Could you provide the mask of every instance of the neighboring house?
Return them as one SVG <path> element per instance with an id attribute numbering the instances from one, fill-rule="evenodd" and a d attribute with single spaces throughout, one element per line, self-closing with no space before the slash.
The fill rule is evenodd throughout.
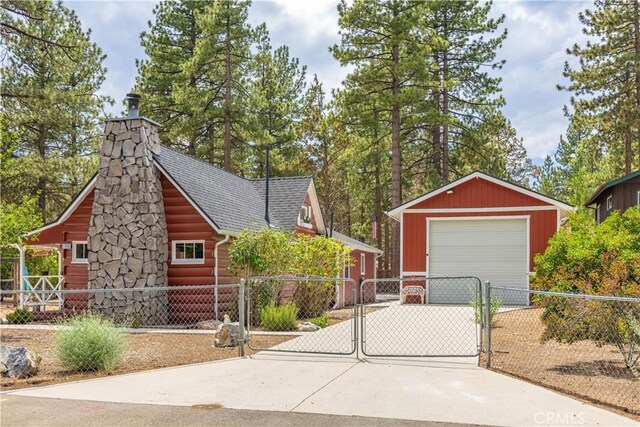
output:
<path id="1" fill-rule="evenodd" d="M 98 171 L 57 220 L 33 232 L 38 235 L 26 245 L 54 248 L 59 252 L 62 287 L 66 289 L 148 287 L 238 283 L 229 270 L 228 249 L 235 235 L 246 229 L 259 229 L 269 226 L 292 232 L 324 236 L 326 229 L 313 181 L 310 177 L 270 178 L 267 212 L 265 180 L 249 180 L 231 174 L 202 161 L 160 145 L 156 123 L 141 117 L 129 117 L 107 121 Z M 350 246 L 354 264 L 348 275 L 356 280 L 375 277 L 376 256 L 382 251 L 336 232 L 332 236 Z M 87 300 L 70 294 L 65 297 L 65 307 L 86 306 Z M 116 301 L 103 301 L 101 295 L 98 301 L 90 301 L 94 305 L 111 307 Z M 353 302 L 344 299 L 342 290 L 337 295 L 339 306 Z M 163 322 L 150 315 L 145 321 Z M 26 278 L 33 285 L 38 278 Z M 210 317 L 210 313 L 202 312 L 202 318 Z M 21 248 L 23 263 L 25 250 Z"/>
<path id="2" fill-rule="evenodd" d="M 635 206 L 640 206 L 640 170 L 601 185 L 585 204 L 586 207 L 591 207 L 595 205 L 595 216 L 598 224 L 605 220 L 613 211 L 617 210 L 623 212 L 629 208 Z"/>
<path id="3" fill-rule="evenodd" d="M 450 276 L 473 276 L 496 285 L 527 289 L 529 282 L 529 274 L 534 268 L 534 257 L 546 249 L 549 238 L 558 230 L 562 219 L 573 207 L 567 204 L 519 186 L 477 171 L 395 208 L 387 213 L 401 223 L 401 273 L 402 277 L 421 276 L 437 277 Z M 433 281 L 428 288 L 427 300 L 431 303 L 456 303 L 467 304 L 474 296 L 472 290 L 455 289 L 456 286 L 467 286 L 453 281 Z"/>

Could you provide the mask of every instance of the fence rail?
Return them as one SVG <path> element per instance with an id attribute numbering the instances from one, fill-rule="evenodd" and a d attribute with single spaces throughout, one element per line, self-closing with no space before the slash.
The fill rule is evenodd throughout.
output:
<path id="1" fill-rule="evenodd" d="M 238 321 L 239 315 L 238 297 L 240 284 L 227 285 L 202 285 L 90 289 L 57 289 L 35 288 L 24 290 L 4 290 L 0 292 L 2 296 L 17 296 L 26 302 L 33 299 L 36 303 L 25 303 L 22 310 L 17 310 L 15 315 L 8 317 L 12 323 L 45 322 L 57 321 L 73 316 L 85 314 L 98 314 L 112 320 L 116 326 L 165 328 L 213 328 L 228 315 L 229 320 Z"/>
<path id="2" fill-rule="evenodd" d="M 487 347 L 485 363 L 488 368 L 522 378 L 537 384 L 593 402 L 635 414 L 640 416 L 640 298 L 566 293 L 521 289 L 488 285 L 485 290 L 487 303 L 484 308 L 487 327 Z M 505 301 L 527 300 L 528 306 L 506 306 Z"/>

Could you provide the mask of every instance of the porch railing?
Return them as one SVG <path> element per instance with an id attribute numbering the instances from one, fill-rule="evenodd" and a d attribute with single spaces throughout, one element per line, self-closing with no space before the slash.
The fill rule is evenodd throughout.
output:
<path id="1" fill-rule="evenodd" d="M 50 276 L 22 276 L 21 290 L 26 291 L 20 294 L 20 308 L 32 307 L 34 311 L 42 309 L 53 308 L 62 309 L 64 301 L 62 290 L 64 286 L 64 276 L 56 275 Z"/>

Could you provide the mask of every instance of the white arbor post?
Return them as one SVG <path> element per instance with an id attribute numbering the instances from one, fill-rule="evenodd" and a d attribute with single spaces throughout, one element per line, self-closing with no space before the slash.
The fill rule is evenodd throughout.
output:
<path id="1" fill-rule="evenodd" d="M 24 275 L 25 263 L 26 247 L 19 245 L 13 245 L 18 250 L 20 255 L 19 258 L 19 270 L 18 274 L 19 282 L 18 290 L 21 291 L 19 295 L 19 307 L 24 309 L 25 300 L 25 296 L 23 291 L 25 290 L 25 283 L 23 275 Z"/>

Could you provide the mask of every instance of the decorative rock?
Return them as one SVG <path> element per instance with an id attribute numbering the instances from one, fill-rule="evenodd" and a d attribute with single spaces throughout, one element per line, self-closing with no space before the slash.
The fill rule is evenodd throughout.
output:
<path id="1" fill-rule="evenodd" d="M 239 333 L 239 322 L 232 323 L 228 322 L 229 323 L 223 323 L 219 325 L 215 334 L 214 347 L 235 347 L 238 345 Z"/>
<path id="2" fill-rule="evenodd" d="M 321 329 L 320 327 L 310 322 L 303 322 L 305 323 L 298 324 L 297 329 L 302 332 L 313 332 L 317 331 Z"/>
<path id="3" fill-rule="evenodd" d="M 215 330 L 217 331 L 219 327 L 223 322 L 213 319 L 215 320 L 209 320 L 201 321 L 196 324 L 196 328 L 199 329 L 211 330 Z"/>
<path id="4" fill-rule="evenodd" d="M 42 357 L 24 347 L 0 346 L 0 374 L 5 377 L 9 377 L 14 379 L 18 379 L 30 377 L 36 374 L 38 370 L 38 367 L 42 360 Z"/>

